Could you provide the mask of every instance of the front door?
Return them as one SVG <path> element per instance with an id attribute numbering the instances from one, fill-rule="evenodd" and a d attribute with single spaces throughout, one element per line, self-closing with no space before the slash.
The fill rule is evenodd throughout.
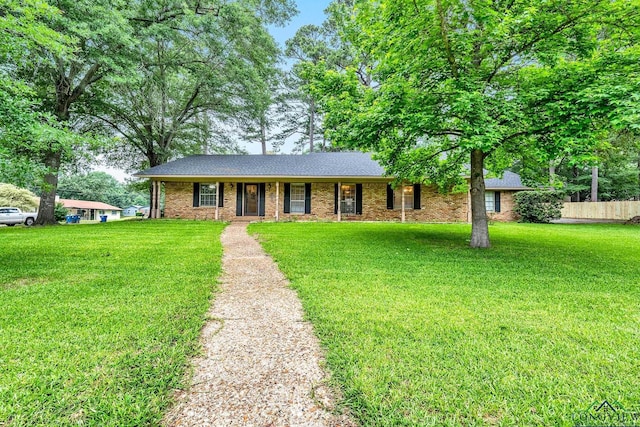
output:
<path id="1" fill-rule="evenodd" d="M 245 203 L 244 216 L 258 216 L 259 199 L 258 194 L 258 184 L 245 184 Z"/>

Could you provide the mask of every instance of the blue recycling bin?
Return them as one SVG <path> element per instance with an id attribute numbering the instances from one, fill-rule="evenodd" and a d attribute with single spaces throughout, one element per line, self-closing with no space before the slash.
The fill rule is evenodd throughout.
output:
<path id="1" fill-rule="evenodd" d="M 107 215 L 100 215 L 100 222 L 107 222 Z"/>
<path id="2" fill-rule="evenodd" d="M 72 222 L 72 216 L 70 215 L 66 215 L 65 222 L 68 224 Z"/>

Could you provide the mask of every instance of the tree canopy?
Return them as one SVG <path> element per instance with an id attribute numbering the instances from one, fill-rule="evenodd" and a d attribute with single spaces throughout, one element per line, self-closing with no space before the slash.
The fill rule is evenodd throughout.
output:
<path id="1" fill-rule="evenodd" d="M 446 190 L 469 175 L 471 185 L 472 247 L 490 247 L 484 199 L 484 167 L 500 172 L 524 154 L 547 159 L 563 153 L 576 157 L 593 155 L 602 141 L 598 137 L 602 127 L 620 124 L 631 106 L 624 101 L 638 91 L 638 1 L 600 0 L 501 1 L 489 0 L 359 0 L 347 16 L 348 30 L 341 33 L 371 63 L 372 85 L 363 85 L 354 66 L 345 71 L 329 68 L 317 83 L 317 93 L 322 95 L 326 126 L 331 140 L 349 147 L 373 151 L 389 173 L 405 180 L 436 183 Z"/>
<path id="2" fill-rule="evenodd" d="M 158 165 L 178 155 L 206 152 L 210 150 L 233 151 L 237 147 L 228 134 L 228 121 L 237 117 L 267 86 L 265 82 L 275 68 L 278 51 L 266 28 L 268 24 L 283 25 L 296 11 L 291 0 L 176 1 L 172 0 L 88 1 L 51 0 L 49 5 L 41 1 L 7 2 L 0 5 L 1 78 L 0 103 L 0 163 L 3 177 L 10 175 L 18 182 L 37 177 L 36 168 L 43 177 L 38 224 L 55 223 L 53 211 L 59 173 L 85 153 L 92 158 L 109 136 L 113 137 L 115 153 L 111 158 L 132 169 Z"/>
<path id="3" fill-rule="evenodd" d="M 61 198 L 81 200 L 98 201 L 122 208 L 134 205 L 149 206 L 149 200 L 148 195 L 141 191 L 121 183 L 112 176 L 104 172 L 91 172 L 86 174 L 77 174 L 61 177 L 58 188 L 58 193 Z"/>

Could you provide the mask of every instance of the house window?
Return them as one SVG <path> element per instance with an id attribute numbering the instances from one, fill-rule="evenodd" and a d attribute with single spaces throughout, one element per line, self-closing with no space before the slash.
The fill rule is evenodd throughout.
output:
<path id="1" fill-rule="evenodd" d="M 112 216 L 116 216 L 117 215 L 117 211 L 113 210 L 112 209 L 111 214 Z"/>
<path id="2" fill-rule="evenodd" d="M 394 209 L 401 209 L 402 205 L 402 195 L 404 192 L 404 209 L 406 210 L 414 208 L 414 185 L 405 186 L 399 187 L 394 191 Z"/>
<path id="3" fill-rule="evenodd" d="M 495 212 L 495 192 L 491 191 L 486 191 L 485 194 L 485 207 L 487 212 Z"/>
<path id="4" fill-rule="evenodd" d="M 342 184 L 341 187 L 341 199 L 340 201 L 341 213 L 346 214 L 356 214 L 356 184 Z"/>
<path id="5" fill-rule="evenodd" d="M 290 213 L 298 213 L 305 214 L 305 183 L 292 183 L 290 187 Z"/>
<path id="6" fill-rule="evenodd" d="M 200 187 L 199 198 L 199 206 L 211 206 L 215 207 L 216 203 L 216 190 L 217 192 L 216 184 L 210 183 L 202 183 L 198 186 Z"/>

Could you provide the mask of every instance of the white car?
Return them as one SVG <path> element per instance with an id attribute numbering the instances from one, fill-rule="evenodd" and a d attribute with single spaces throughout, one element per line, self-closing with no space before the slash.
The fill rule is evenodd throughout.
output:
<path id="1" fill-rule="evenodd" d="M 33 225 L 37 217 L 37 213 L 33 212 L 27 213 L 22 212 L 19 208 L 11 207 L 0 207 L 0 224 L 5 224 L 8 226 L 13 226 L 17 224 L 24 224 L 27 226 Z"/>

